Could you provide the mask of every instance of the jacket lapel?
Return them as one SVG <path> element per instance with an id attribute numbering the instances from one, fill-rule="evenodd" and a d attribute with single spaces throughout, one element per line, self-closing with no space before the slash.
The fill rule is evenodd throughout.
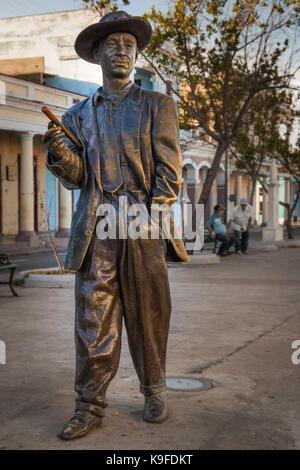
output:
<path id="1" fill-rule="evenodd" d="M 142 114 L 142 105 L 141 88 L 133 85 L 129 93 L 128 100 L 124 109 L 122 124 L 122 140 L 124 152 L 133 171 L 138 181 L 141 185 L 144 188 L 149 192 L 148 186 L 146 182 L 141 158 L 140 141 L 141 122 Z"/>
<path id="2" fill-rule="evenodd" d="M 100 189 L 102 190 L 101 180 L 100 173 L 100 152 L 99 137 L 96 118 L 95 112 L 95 108 L 93 104 L 93 100 L 94 96 L 92 96 L 86 102 L 85 106 L 83 106 L 79 115 L 79 119 L 81 120 L 81 127 L 83 138 L 85 142 L 87 149 L 87 153 L 89 162 L 92 169 L 94 173 L 95 177 Z"/>
<path id="3" fill-rule="evenodd" d="M 142 113 L 142 107 L 141 88 L 133 85 L 128 97 L 128 102 L 124 109 L 122 124 L 122 139 L 124 152 L 133 171 L 142 187 L 149 191 L 142 164 L 140 149 L 140 133 Z M 95 108 L 93 104 L 94 99 L 92 95 L 81 109 L 79 116 L 81 131 L 87 150 L 88 159 L 100 189 L 102 192 L 100 160 L 100 153 L 99 136 L 95 112 Z"/>

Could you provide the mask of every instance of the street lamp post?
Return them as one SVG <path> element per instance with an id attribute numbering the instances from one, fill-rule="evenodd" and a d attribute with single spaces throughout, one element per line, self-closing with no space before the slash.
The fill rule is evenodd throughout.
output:
<path id="1" fill-rule="evenodd" d="M 225 156 L 225 192 L 225 221 L 227 225 L 228 219 L 228 149 L 226 149 Z"/>

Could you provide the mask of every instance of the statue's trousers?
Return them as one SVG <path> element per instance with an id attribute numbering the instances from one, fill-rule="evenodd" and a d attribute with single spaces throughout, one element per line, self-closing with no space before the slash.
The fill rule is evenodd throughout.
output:
<path id="1" fill-rule="evenodd" d="M 101 416 L 107 404 L 105 396 L 108 385 L 116 373 L 120 357 L 123 316 L 127 332 L 129 348 L 140 383 L 140 390 L 145 395 L 162 393 L 165 389 L 165 369 L 167 342 L 171 309 L 170 291 L 165 257 L 166 251 L 166 244 L 164 239 L 99 239 L 95 232 L 82 266 L 76 275 L 75 291 L 76 305 L 75 330 L 76 354 L 76 368 L 75 389 L 77 393 L 76 408 L 89 410 Z"/>

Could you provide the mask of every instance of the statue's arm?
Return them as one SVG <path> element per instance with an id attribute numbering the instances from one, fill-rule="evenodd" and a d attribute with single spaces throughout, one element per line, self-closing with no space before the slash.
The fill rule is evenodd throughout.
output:
<path id="1" fill-rule="evenodd" d="M 179 129 L 176 105 L 173 99 L 165 97 L 160 105 L 157 114 L 154 118 L 152 136 L 153 155 L 155 164 L 155 175 L 151 186 L 150 201 L 151 204 L 165 204 L 172 205 L 177 199 L 180 188 L 181 159 L 179 143 Z"/>
<path id="2" fill-rule="evenodd" d="M 60 179 L 63 185 L 68 189 L 80 189 L 84 176 L 84 165 L 78 148 L 67 138 L 63 132 L 57 132 L 54 127 L 46 132 L 44 138 L 44 142 L 47 149 L 47 160 L 46 165 L 50 172 Z M 73 136 L 75 136 L 75 131 L 70 120 L 65 115 L 62 119 L 62 124 L 70 131 Z"/>

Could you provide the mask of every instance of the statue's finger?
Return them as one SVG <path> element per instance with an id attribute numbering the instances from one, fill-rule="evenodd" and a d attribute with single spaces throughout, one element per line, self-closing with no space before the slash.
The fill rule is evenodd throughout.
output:
<path id="1" fill-rule="evenodd" d="M 54 132 L 49 131 L 44 135 L 43 142 L 45 144 L 48 146 L 52 146 L 54 141 L 55 142 L 60 143 L 60 142 L 65 141 L 65 134 L 62 133 L 62 132 L 55 130 L 54 131 Z"/>
<path id="2" fill-rule="evenodd" d="M 44 138 L 46 139 L 50 136 L 51 136 L 56 133 L 61 132 L 60 129 L 61 128 L 55 127 L 52 128 L 47 130 L 45 134 L 44 133 Z"/>

